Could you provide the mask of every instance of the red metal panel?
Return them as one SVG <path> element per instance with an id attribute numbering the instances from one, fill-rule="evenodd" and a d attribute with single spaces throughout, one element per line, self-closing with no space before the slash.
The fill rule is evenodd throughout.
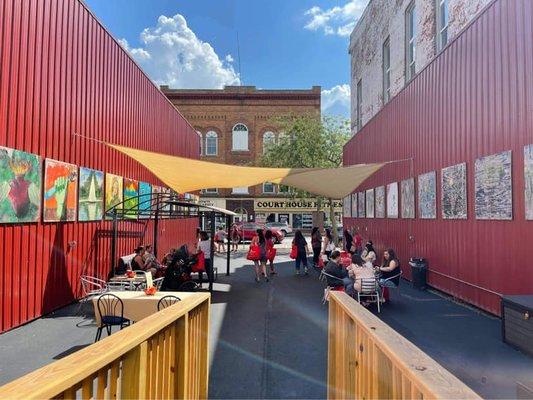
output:
<path id="1" fill-rule="evenodd" d="M 345 226 L 356 226 L 381 249 L 392 246 L 399 253 L 408 277 L 407 260 L 414 255 L 428 258 L 432 272 L 429 276 L 431 284 L 457 297 L 499 315 L 499 294 L 516 294 L 533 293 L 531 282 L 525 269 L 530 263 L 526 245 L 533 242 L 532 222 L 525 220 L 523 154 L 524 145 L 533 143 L 533 19 L 533 3 L 528 0 L 498 0 L 490 6 L 401 92 L 384 107 L 345 147 L 344 160 L 345 165 L 413 158 L 414 177 L 429 171 L 437 171 L 437 220 L 375 219 L 345 219 Z M 475 219 L 474 198 L 474 163 L 477 158 L 512 149 L 513 201 L 513 221 L 480 221 Z M 462 162 L 467 162 L 468 188 L 468 220 L 442 220 L 441 215 L 441 168 Z M 391 164 L 366 181 L 358 191 L 405 179 L 411 175 L 409 162 Z"/>
<path id="2" fill-rule="evenodd" d="M 0 3 L 0 145 L 10 147 L 87 167 L 94 168 L 158 185 L 163 185 L 151 173 L 128 158 L 93 141 L 72 137 L 75 132 L 92 138 L 149 150 L 188 157 L 197 158 L 197 136 L 192 128 L 150 81 L 79 0 L 5 0 Z M 80 295 L 79 277 L 82 271 L 104 277 L 108 274 L 110 262 L 110 221 L 95 223 L 41 223 L 22 225 L 0 225 L 0 313 L 0 331 L 5 331 L 68 303 Z M 194 241 L 197 220 L 162 221 L 160 225 L 160 252 Z M 137 231 L 138 236 L 120 238 L 118 253 L 129 253 L 138 243 L 153 242 L 153 221 L 121 222 L 120 229 L 125 236 Z M 76 245 L 70 249 L 67 244 L 74 241 Z"/>

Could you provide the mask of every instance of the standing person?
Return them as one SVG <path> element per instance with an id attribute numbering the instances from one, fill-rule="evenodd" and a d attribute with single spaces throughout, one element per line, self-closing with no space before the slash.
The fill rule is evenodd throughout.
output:
<path id="1" fill-rule="evenodd" d="M 351 234 L 348 229 L 345 229 L 343 235 L 344 245 L 344 249 L 345 251 L 350 253 L 353 254 L 352 247 L 353 249 L 353 238 Z"/>
<path id="2" fill-rule="evenodd" d="M 334 242 L 333 237 L 329 228 L 326 228 L 325 230 L 324 243 L 323 241 L 324 250 L 323 252 L 327 257 L 329 261 L 331 254 L 334 249 L 335 251 L 335 246 Z"/>
<path id="3" fill-rule="evenodd" d="M 322 237 L 318 227 L 314 227 L 312 230 L 311 235 L 311 243 L 313 254 L 313 265 L 315 268 L 318 267 L 318 264 L 321 251 L 322 247 Z"/>
<path id="4" fill-rule="evenodd" d="M 238 246 L 240 237 L 239 236 L 239 232 L 237 226 L 234 224 L 233 224 L 230 232 L 230 236 L 232 244 L 232 250 L 233 252 L 237 252 L 238 250 Z"/>
<path id="5" fill-rule="evenodd" d="M 260 277 L 263 276 L 268 283 L 269 279 L 266 273 L 267 251 L 267 245 L 265 236 L 262 229 L 257 229 L 256 234 L 252 239 L 250 246 L 250 249 L 253 245 L 257 245 L 259 248 L 259 260 L 254 260 L 254 264 L 256 276 L 255 281 L 260 283 Z"/>
<path id="6" fill-rule="evenodd" d="M 276 275 L 277 273 L 275 270 L 274 265 L 275 251 L 274 244 L 273 235 L 271 230 L 267 230 L 265 234 L 266 246 L 267 252 L 267 256 L 270 267 L 270 275 Z"/>
<path id="7" fill-rule="evenodd" d="M 362 237 L 358 231 L 356 231 L 354 236 L 353 239 L 353 245 L 355 248 L 355 254 L 360 255 L 362 254 Z"/>
<path id="8" fill-rule="evenodd" d="M 211 245 L 211 241 L 206 231 L 200 231 L 200 239 L 197 246 L 197 253 L 202 252 L 204 253 L 205 265 L 205 271 L 207 275 L 209 282 L 212 282 L 212 274 Z M 204 284 L 203 283 L 203 272 L 200 271 L 199 274 L 200 285 Z"/>
<path id="9" fill-rule="evenodd" d="M 400 274 L 401 273 L 400 264 L 399 260 L 397 258 L 393 249 L 389 249 L 384 252 L 383 261 L 382 265 L 377 269 L 381 272 L 381 276 L 379 281 L 381 286 L 383 287 L 383 297 L 384 301 L 389 301 L 389 292 L 388 288 L 395 288 L 399 286 Z"/>
<path id="10" fill-rule="evenodd" d="M 223 253 L 226 251 L 224 242 L 225 243 L 227 236 L 227 234 L 223 226 L 220 226 L 217 232 L 215 237 L 217 246 L 217 252 L 221 252 Z"/>
<path id="11" fill-rule="evenodd" d="M 309 274 L 308 273 L 307 254 L 308 256 L 308 244 L 301 231 L 299 229 L 295 231 L 295 236 L 292 243 L 293 246 L 296 246 L 297 252 L 295 263 L 296 275 L 300 275 L 300 267 L 303 263 L 305 275 Z"/>

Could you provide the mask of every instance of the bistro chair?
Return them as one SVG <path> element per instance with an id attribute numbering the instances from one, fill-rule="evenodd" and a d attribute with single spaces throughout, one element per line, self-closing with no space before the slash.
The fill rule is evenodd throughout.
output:
<path id="1" fill-rule="evenodd" d="M 83 294 L 83 298 L 79 301 L 78 312 L 79 313 L 83 305 L 89 301 L 95 296 L 103 294 L 107 291 L 107 285 L 105 281 L 101 279 L 91 276 L 87 275 L 83 275 L 80 277 Z"/>
<path id="2" fill-rule="evenodd" d="M 361 290 L 357 291 L 357 300 L 361 305 L 361 299 L 369 299 L 377 304 L 378 313 L 380 313 L 380 308 L 381 290 L 379 282 L 376 278 L 360 278 L 361 284 Z"/>
<path id="3" fill-rule="evenodd" d="M 100 340 L 103 329 L 106 328 L 107 334 L 109 337 L 113 326 L 119 326 L 120 330 L 129 325 L 130 321 L 123 317 L 124 306 L 122 300 L 114 294 L 106 293 L 100 296 L 97 300 L 97 311 L 100 316 L 101 324 L 98 328 L 96 333 L 95 342 Z"/>
<path id="4" fill-rule="evenodd" d="M 394 285 L 394 287 L 384 286 L 383 283 L 389 281 L 391 281 L 397 278 L 401 278 L 403 274 L 401 270 L 398 274 L 393 276 L 386 279 L 380 279 L 379 283 L 381 287 L 381 299 L 383 299 L 383 292 L 385 288 L 388 288 L 390 292 L 391 291 L 393 290 L 397 292 L 398 297 L 401 297 L 400 287 L 399 283 L 398 285 Z"/>
<path id="5" fill-rule="evenodd" d="M 161 291 L 162 282 L 163 284 L 164 277 L 160 277 L 153 280 L 153 284 L 159 292 L 160 289 Z"/>
<path id="6" fill-rule="evenodd" d="M 143 278 L 143 281 L 139 281 L 133 280 L 132 283 L 133 290 L 140 291 L 145 289 L 146 287 L 146 272 L 142 270 L 134 270 L 136 277 L 141 278 Z"/>
<path id="7" fill-rule="evenodd" d="M 322 280 L 326 280 L 328 276 L 329 277 L 336 280 L 341 281 L 343 284 L 342 286 L 332 287 L 328 285 L 324 290 L 323 298 L 321 303 L 326 304 L 329 300 L 331 290 L 332 291 L 339 291 L 344 292 L 345 290 L 344 286 L 344 281 L 341 279 L 337 277 L 327 273 L 322 270 L 319 279 Z"/>
<path id="8" fill-rule="evenodd" d="M 106 283 L 107 289 L 111 291 L 124 291 L 132 289 L 129 283 L 130 282 L 115 281 L 110 281 Z"/>
<path id="9" fill-rule="evenodd" d="M 160 311 L 170 306 L 175 304 L 182 300 L 178 297 L 173 295 L 169 295 L 162 297 L 158 302 L 157 307 L 158 311 Z"/>

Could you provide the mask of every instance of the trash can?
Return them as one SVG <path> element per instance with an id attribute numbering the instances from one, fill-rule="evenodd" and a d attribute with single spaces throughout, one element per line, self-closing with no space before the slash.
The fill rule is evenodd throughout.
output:
<path id="1" fill-rule="evenodd" d="M 422 258 L 411 258 L 409 262 L 411 267 L 412 279 L 412 284 L 413 288 L 420 290 L 426 290 L 426 283 L 427 269 L 428 265 L 426 260 Z"/>

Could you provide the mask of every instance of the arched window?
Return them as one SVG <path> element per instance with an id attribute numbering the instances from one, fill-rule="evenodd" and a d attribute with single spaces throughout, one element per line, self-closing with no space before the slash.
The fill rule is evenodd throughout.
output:
<path id="1" fill-rule="evenodd" d="M 203 137 L 201 132 L 199 131 L 197 131 L 198 137 L 199 135 L 200 142 L 199 155 L 202 156 L 203 154 Z"/>
<path id="2" fill-rule="evenodd" d="M 210 131 L 206 133 L 205 142 L 205 155 L 208 156 L 216 156 L 218 152 L 218 137 L 217 133 L 213 131 Z"/>
<path id="3" fill-rule="evenodd" d="M 269 131 L 268 131 L 263 134 L 263 154 L 265 154 L 268 149 L 269 146 L 275 144 L 276 138 L 275 134 L 273 132 Z"/>
<path id="4" fill-rule="evenodd" d="M 244 124 L 240 123 L 234 126 L 232 130 L 232 151 L 249 151 L 248 144 L 248 134 L 249 132 L 247 127 Z"/>

